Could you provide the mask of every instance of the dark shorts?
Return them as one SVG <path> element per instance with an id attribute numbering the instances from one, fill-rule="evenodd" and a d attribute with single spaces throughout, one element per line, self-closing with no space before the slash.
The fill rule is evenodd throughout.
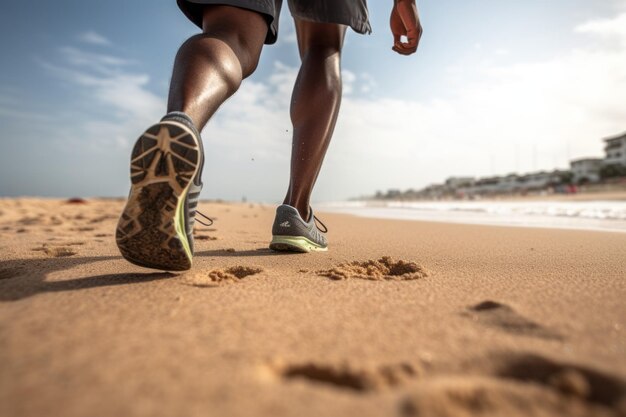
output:
<path id="1" fill-rule="evenodd" d="M 371 27 L 369 21 L 366 0 L 287 0 L 292 17 L 315 22 L 340 24 L 349 26 L 355 31 L 362 34 L 371 33 Z M 178 6 L 189 19 L 202 29 L 203 6 L 211 4 L 216 5 L 229 5 L 255 11 L 264 15 L 268 22 L 268 32 L 264 43 L 271 44 L 277 41 L 279 17 L 283 0 L 177 0 Z"/>

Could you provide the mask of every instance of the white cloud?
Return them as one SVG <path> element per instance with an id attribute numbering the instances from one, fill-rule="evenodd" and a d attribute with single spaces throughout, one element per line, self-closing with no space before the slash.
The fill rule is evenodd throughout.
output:
<path id="1" fill-rule="evenodd" d="M 129 148 L 136 134 L 162 116 L 165 105 L 164 99 L 147 89 L 151 78 L 146 74 L 127 71 L 127 67 L 132 61 L 109 55 L 91 52 L 71 47 L 62 47 L 59 64 L 38 60 L 39 64 L 50 74 L 76 88 L 75 103 L 79 105 L 79 114 L 74 115 L 75 122 L 66 132 L 58 135 L 59 140 L 78 146 L 96 149 L 111 147 Z"/>
<path id="2" fill-rule="evenodd" d="M 584 33 L 598 36 L 603 38 L 617 40 L 623 43 L 626 43 L 626 13 L 623 13 L 614 18 L 598 19 L 589 21 L 576 27 L 575 30 L 580 33 Z"/>
<path id="3" fill-rule="evenodd" d="M 134 61 L 117 57 L 110 55 L 86 51 L 72 47 L 65 46 L 59 49 L 62 56 L 66 63 L 75 66 L 86 67 L 105 75 L 110 75 L 117 71 L 118 67 L 130 65 L 134 63 Z"/>
<path id="4" fill-rule="evenodd" d="M 364 73 L 359 74 L 359 78 L 360 92 L 364 94 L 371 92 L 373 89 L 377 87 L 377 83 L 372 75 L 366 72 L 362 72 Z"/>
<path id="5" fill-rule="evenodd" d="M 108 46 L 112 43 L 105 37 L 92 30 L 89 30 L 78 35 L 78 40 L 85 43 L 102 46 Z"/>

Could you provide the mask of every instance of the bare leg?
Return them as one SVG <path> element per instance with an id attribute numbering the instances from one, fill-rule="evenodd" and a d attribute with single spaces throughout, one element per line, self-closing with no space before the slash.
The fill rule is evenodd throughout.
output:
<path id="1" fill-rule="evenodd" d="M 242 80 L 252 74 L 256 68 L 268 28 L 266 20 L 260 13 L 240 8 L 228 6 L 206 6 L 203 18 L 203 33 L 189 38 L 180 48 L 176 57 L 169 93 L 168 112 L 181 111 L 190 116 L 198 130 L 202 130 L 210 118 L 224 101 L 238 90 Z"/>
<path id="2" fill-rule="evenodd" d="M 312 190 L 320 170 L 324 157 L 332 136 L 340 106 L 342 91 L 340 64 L 341 51 L 346 29 L 344 25 L 309 22 L 295 19 L 299 48 L 302 64 L 294 87 L 291 104 L 291 118 L 293 126 L 290 184 L 284 202 L 296 208 L 306 222 L 309 217 L 309 202 Z"/>

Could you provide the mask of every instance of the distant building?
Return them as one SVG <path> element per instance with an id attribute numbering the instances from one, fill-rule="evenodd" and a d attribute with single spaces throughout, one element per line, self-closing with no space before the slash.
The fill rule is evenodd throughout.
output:
<path id="1" fill-rule="evenodd" d="M 516 191 L 519 187 L 519 176 L 516 174 L 510 174 L 503 177 L 498 177 L 497 191 L 500 193 L 511 193 Z"/>
<path id="2" fill-rule="evenodd" d="M 399 190 L 390 190 L 385 193 L 377 192 L 375 198 L 382 199 L 472 199 L 486 196 L 526 194 L 531 193 L 570 193 L 576 190 L 571 184 L 596 183 L 604 179 L 622 178 L 626 176 L 626 131 L 622 134 L 604 139 L 606 154 L 604 158 L 582 158 L 570 161 L 571 170 L 554 170 L 550 172 L 544 171 L 523 174 L 511 173 L 507 175 L 478 178 L 470 177 L 449 177 L 444 184 L 432 184 L 420 190 L 411 189 L 403 192 Z"/>
<path id="3" fill-rule="evenodd" d="M 542 171 L 526 174 L 518 178 L 518 182 L 520 183 L 520 188 L 527 191 L 534 190 L 543 190 L 553 186 L 559 185 L 563 182 L 563 178 L 567 173 L 569 171 L 555 170 L 550 172 Z"/>
<path id="4" fill-rule="evenodd" d="M 604 165 L 617 165 L 626 166 L 626 132 L 623 134 L 605 139 L 604 140 L 606 144 L 605 147 L 605 151 L 606 155 L 604 161 Z"/>
<path id="5" fill-rule="evenodd" d="M 446 193 L 447 189 L 445 185 L 441 184 L 432 184 L 422 190 L 421 194 L 428 198 L 435 199 L 439 199 L 443 197 Z"/>
<path id="6" fill-rule="evenodd" d="M 475 180 L 474 177 L 450 177 L 445 181 L 445 185 L 449 188 L 454 190 L 457 189 L 471 186 Z"/>
<path id="7" fill-rule="evenodd" d="M 572 160 L 570 163 L 572 175 L 572 180 L 574 183 L 589 182 L 598 182 L 600 179 L 600 171 L 606 160 L 599 158 L 581 158 L 583 159 Z"/>
<path id="8" fill-rule="evenodd" d="M 474 184 L 472 188 L 472 193 L 475 194 L 485 195 L 490 194 L 494 194 L 498 192 L 499 177 L 485 177 L 477 180 Z"/>

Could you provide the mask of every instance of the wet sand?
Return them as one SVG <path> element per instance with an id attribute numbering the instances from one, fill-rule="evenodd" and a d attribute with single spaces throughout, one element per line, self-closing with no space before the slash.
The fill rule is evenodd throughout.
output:
<path id="1" fill-rule="evenodd" d="M 367 219 L 337 214 L 320 215 L 329 228 L 330 252 L 310 254 L 276 254 L 267 249 L 274 208 L 255 204 L 201 203 L 200 210 L 216 219 L 212 227 L 197 226 L 194 270 L 178 274 L 147 270 L 126 263 L 117 252 L 113 235 L 122 201 L 96 200 L 72 204 L 62 200 L 2 199 L 0 209 L 0 416 L 8 416 L 439 416 L 626 416 L 626 234 Z"/>

